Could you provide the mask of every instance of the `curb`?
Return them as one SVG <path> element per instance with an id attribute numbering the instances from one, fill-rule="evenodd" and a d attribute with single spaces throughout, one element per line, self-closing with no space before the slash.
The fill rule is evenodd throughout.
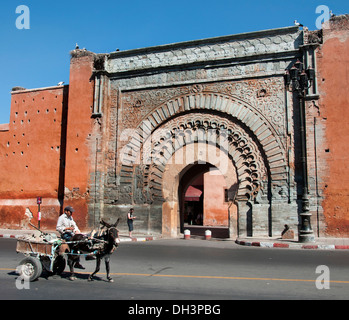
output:
<path id="1" fill-rule="evenodd" d="M 151 236 L 147 237 L 141 237 L 125 238 L 120 238 L 120 242 L 143 242 L 155 240 L 157 238 L 155 238 Z"/>
<path id="2" fill-rule="evenodd" d="M 281 243 L 275 242 L 277 243 L 269 242 L 251 242 L 237 239 L 235 242 L 240 245 L 259 247 L 272 248 L 283 248 L 304 249 L 314 249 L 329 250 L 333 250 L 338 249 L 345 250 L 349 249 L 349 245 L 333 245 L 317 244 L 319 245 L 313 244 L 315 245 L 311 244 L 304 245 L 300 244 L 295 244 Z"/>
<path id="3" fill-rule="evenodd" d="M 276 242 L 271 242 L 251 241 L 253 242 L 243 240 L 235 239 L 235 243 L 239 245 L 258 247 L 271 248 L 279 248 L 302 249 L 309 249 L 332 250 L 349 250 L 349 245 L 345 245 L 323 244 L 292 244 Z M 120 242 L 144 242 L 156 240 L 156 237 L 150 236 L 144 237 L 120 238 Z M 23 237 L 24 234 L 17 235 L 9 234 L 0 234 L 0 238 L 5 238 L 10 239 L 8 238 L 17 239 Z"/>
<path id="4" fill-rule="evenodd" d="M 16 238 L 16 239 L 21 237 L 24 235 L 16 235 L 4 234 L 0 234 L 0 238 Z"/>

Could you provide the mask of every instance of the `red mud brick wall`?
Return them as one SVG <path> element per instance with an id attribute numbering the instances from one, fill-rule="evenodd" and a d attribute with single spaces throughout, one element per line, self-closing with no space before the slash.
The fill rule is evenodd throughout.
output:
<path id="1" fill-rule="evenodd" d="M 349 144 L 348 140 L 349 136 L 349 23 L 349 15 L 332 18 L 329 23 L 323 27 L 323 44 L 318 51 L 317 59 L 319 75 L 318 80 L 320 97 L 319 104 L 322 119 L 326 122 L 325 139 L 320 147 L 326 151 L 326 160 L 327 166 L 322 168 L 320 173 L 324 188 L 324 199 L 322 203 L 326 228 L 325 233 L 330 236 L 343 237 L 349 237 Z"/>
<path id="2" fill-rule="evenodd" d="M 67 97 L 68 87 L 63 86 L 33 90 L 12 91 L 10 120 L 7 131 L 0 131 L 0 228 L 27 228 L 29 222 L 37 225 L 37 217 L 38 207 L 36 203 L 36 197 L 40 196 L 44 199 L 41 207 L 42 217 L 46 228 L 55 229 L 55 224 L 60 212 L 59 197 L 61 161 L 62 153 L 61 145 L 62 131 L 62 115 Z"/>
<path id="3" fill-rule="evenodd" d="M 87 52 L 85 54 L 72 56 L 70 68 L 69 99 L 69 103 L 67 127 L 67 145 L 66 164 L 65 187 L 65 198 L 64 205 L 70 205 L 74 207 L 75 211 L 73 216 L 80 229 L 84 230 L 88 229 L 88 203 L 90 198 L 89 191 L 89 185 L 91 168 L 95 162 L 91 155 L 91 134 L 94 120 L 91 118 L 93 105 L 94 89 L 94 82 L 91 78 L 93 72 L 94 62 L 94 54 Z"/>

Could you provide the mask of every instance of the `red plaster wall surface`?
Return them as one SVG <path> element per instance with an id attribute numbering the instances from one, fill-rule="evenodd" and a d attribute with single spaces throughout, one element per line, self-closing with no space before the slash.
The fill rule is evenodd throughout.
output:
<path id="1" fill-rule="evenodd" d="M 217 171 L 213 171 L 213 173 L 209 172 L 204 174 L 204 225 L 213 226 L 228 226 L 228 205 L 225 201 L 225 192 L 226 184 L 225 179 L 223 175 L 217 173 Z"/>
<path id="2" fill-rule="evenodd" d="M 72 57 L 70 68 L 69 99 L 69 104 L 67 126 L 67 147 L 66 162 L 65 183 L 66 191 L 64 204 L 73 206 L 76 211 L 74 214 L 74 218 L 81 230 L 86 229 L 88 222 L 88 204 L 89 198 L 88 189 L 89 185 L 90 169 L 94 165 L 94 160 L 91 156 L 91 150 L 89 141 L 91 136 L 93 120 L 91 117 L 93 105 L 94 81 L 90 80 L 93 70 L 94 55 L 87 54 L 86 56 L 76 58 Z"/>
<path id="3" fill-rule="evenodd" d="M 46 89 L 17 91 L 12 92 L 10 121 L 8 127 L 8 131 L 0 131 L 0 223 L 2 227 L 9 227 L 13 228 L 27 226 L 29 221 L 35 222 L 37 210 L 36 197 L 41 196 L 44 200 L 42 207 L 42 215 L 46 222 L 48 227 L 52 227 L 58 218 L 60 209 L 58 199 L 60 184 L 60 177 L 62 150 L 61 151 L 62 115 L 66 101 L 68 87 L 55 87 Z M 31 220 L 29 215 L 25 215 L 27 208 L 35 218 Z"/>
<path id="4" fill-rule="evenodd" d="M 326 234 L 333 236 L 338 236 L 349 237 L 349 147 L 348 143 L 349 131 L 349 22 L 349 16 L 344 16 L 344 18 L 330 23 L 330 29 L 324 29 L 324 42 L 318 53 L 318 64 L 319 78 L 318 78 L 320 98 L 320 112 L 322 119 L 326 120 L 325 139 L 320 147 L 322 149 L 320 155 L 324 156 L 324 150 L 326 149 L 326 159 L 327 167 L 321 169 L 321 175 L 323 180 L 324 190 L 324 200 L 322 204 L 324 212 L 325 223 L 327 227 Z"/>
<path id="5" fill-rule="evenodd" d="M 71 205 L 75 208 L 74 219 L 81 230 L 87 229 L 89 195 L 88 191 L 91 163 L 91 152 L 89 140 L 91 136 L 92 125 L 91 110 L 93 103 L 94 82 L 90 80 L 93 71 L 94 55 L 87 52 L 77 57 L 72 56 L 70 71 L 70 82 L 69 86 L 16 91 L 12 92 L 11 112 L 9 124 L 0 124 L 0 226 L 4 228 L 28 228 L 29 221 L 36 225 L 38 208 L 35 200 L 39 196 L 44 199 L 41 207 L 42 217 L 41 225 L 43 229 L 55 230 L 57 220 L 64 206 Z"/>

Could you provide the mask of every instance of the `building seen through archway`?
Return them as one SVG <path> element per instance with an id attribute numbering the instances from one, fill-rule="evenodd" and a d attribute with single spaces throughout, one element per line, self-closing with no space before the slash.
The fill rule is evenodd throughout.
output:
<path id="1" fill-rule="evenodd" d="M 186 229 L 190 230 L 192 235 L 204 235 L 205 230 L 210 230 L 215 237 L 228 237 L 229 219 L 229 206 L 228 191 L 224 176 L 220 172 L 218 168 L 210 164 L 193 164 L 185 168 L 181 174 L 179 188 L 181 231 L 182 233 Z"/>

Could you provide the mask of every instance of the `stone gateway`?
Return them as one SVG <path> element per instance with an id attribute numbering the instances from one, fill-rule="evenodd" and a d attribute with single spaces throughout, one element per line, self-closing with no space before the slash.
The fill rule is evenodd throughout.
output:
<path id="1" fill-rule="evenodd" d="M 349 219 L 338 202 L 340 214 L 337 223 L 333 222 L 331 203 L 335 190 L 330 184 L 325 168 L 335 168 L 336 163 L 327 158 L 333 131 L 327 129 L 332 120 L 329 112 L 332 107 L 322 75 L 329 74 L 324 64 L 333 47 L 348 45 L 348 16 L 332 17 L 326 30 L 312 31 L 297 26 L 131 50 L 100 54 L 78 49 L 71 51 L 70 85 L 29 90 L 18 88 L 12 92 L 11 118 L 9 125 L 0 125 L 1 170 L 5 178 L 0 191 L 0 222 L 10 227 L 24 227 L 30 219 L 26 212 L 35 212 L 35 205 L 30 199 L 42 196 L 42 224 L 49 228 L 67 204 L 75 207 L 77 223 L 86 229 L 96 227 L 100 218 L 113 221 L 121 217 L 120 229 L 127 229 L 126 218 L 129 208 L 133 207 L 137 218 L 134 222 L 135 232 L 160 233 L 164 236 L 176 237 L 187 228 L 194 230 L 225 229 L 228 237 L 246 236 L 267 237 L 280 235 L 286 223 L 297 235 L 299 231 L 317 236 L 334 235 L 349 236 Z M 44 163 L 45 179 L 34 166 L 32 156 L 38 136 L 43 142 L 42 157 L 37 164 Z M 299 77 L 309 85 L 301 92 L 291 88 L 297 78 L 290 76 L 297 65 L 301 67 Z M 349 185 L 345 182 L 341 198 L 346 204 Z M 342 50 L 336 59 L 349 64 Z M 45 122 L 42 129 L 32 129 L 38 121 Z M 34 184 L 30 183 L 32 177 L 38 177 Z M 341 225 L 339 234 L 335 223 Z"/>

